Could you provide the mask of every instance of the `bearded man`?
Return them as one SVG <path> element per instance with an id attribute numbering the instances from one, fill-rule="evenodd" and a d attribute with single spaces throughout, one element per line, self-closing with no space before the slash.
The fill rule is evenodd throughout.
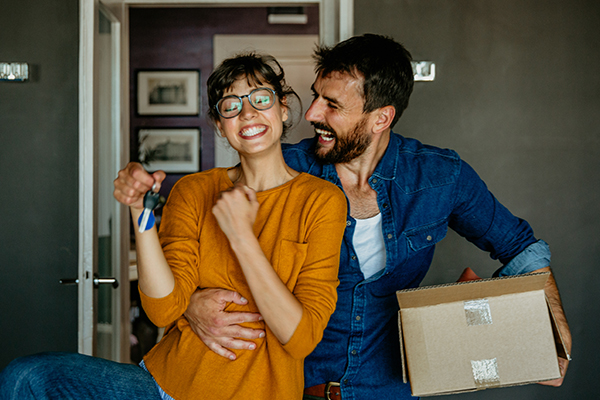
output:
<path id="1" fill-rule="evenodd" d="M 284 145 L 284 155 L 289 167 L 323 178 L 339 186 L 348 198 L 347 225 L 341 251 L 337 308 L 330 320 L 322 340 L 305 362 L 305 399 L 411 399 L 409 384 L 403 384 L 399 357 L 396 290 L 418 287 L 429 268 L 436 244 L 444 238 L 449 227 L 502 263 L 496 275 L 513 275 L 550 270 L 550 252 L 547 244 L 535 237 L 529 223 L 513 215 L 498 202 L 472 168 L 453 151 L 429 146 L 394 133 L 391 129 L 407 107 L 414 81 L 409 51 L 389 37 L 368 34 L 351 38 L 331 48 L 321 46 L 315 53 L 317 76 L 312 87 L 314 98 L 304 117 L 314 125 L 316 136 L 294 145 Z M 236 355 L 232 350 L 252 350 L 254 343 L 248 339 L 259 339 L 264 332 L 237 325 L 260 319 L 258 314 L 230 313 L 223 311 L 228 301 L 243 304 L 245 300 L 235 293 L 214 289 L 197 290 L 186 314 L 196 333 L 216 353 L 235 361 Z M 569 352 L 571 338 L 555 283 L 551 276 L 546 289 Z M 568 364 L 567 360 L 559 359 L 563 375 Z M 545 383 L 558 387 L 563 381 L 559 379 Z"/>

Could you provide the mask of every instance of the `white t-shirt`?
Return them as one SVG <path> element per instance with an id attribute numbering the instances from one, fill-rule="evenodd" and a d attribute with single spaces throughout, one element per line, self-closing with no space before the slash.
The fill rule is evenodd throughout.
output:
<path id="1" fill-rule="evenodd" d="M 382 223 L 381 212 L 373 217 L 365 219 L 356 219 L 356 225 L 353 237 L 353 243 L 358 259 L 360 268 L 363 273 L 365 279 L 367 279 L 386 267 L 385 266 L 386 260 L 385 245 L 382 230 Z"/>

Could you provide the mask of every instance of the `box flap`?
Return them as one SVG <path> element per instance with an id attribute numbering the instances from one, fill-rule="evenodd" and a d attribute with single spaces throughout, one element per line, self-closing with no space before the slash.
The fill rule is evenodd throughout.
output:
<path id="1" fill-rule="evenodd" d="M 408 379 L 407 372 L 405 355 L 403 335 L 402 329 L 401 314 L 399 310 L 398 314 L 398 318 L 399 340 L 399 344 L 401 360 L 402 374 L 403 381 L 404 383 L 408 383 Z"/>
<path id="2" fill-rule="evenodd" d="M 550 274 L 548 271 L 539 273 L 487 279 L 416 288 L 397 291 L 397 298 L 401 309 L 406 308 L 430 306 L 449 302 L 464 301 L 486 297 L 491 297 L 543 289 Z"/>
<path id="3" fill-rule="evenodd" d="M 559 357 L 561 357 L 570 361 L 571 359 L 570 355 L 562 337 L 560 330 L 558 328 L 558 324 L 550 303 L 547 297 L 546 298 L 547 305 L 550 315 L 552 330 L 556 346 L 557 353 Z"/>

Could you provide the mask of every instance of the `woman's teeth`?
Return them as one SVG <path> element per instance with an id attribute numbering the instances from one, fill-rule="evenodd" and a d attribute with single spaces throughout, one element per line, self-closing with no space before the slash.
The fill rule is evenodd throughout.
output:
<path id="1" fill-rule="evenodd" d="M 255 127 L 251 128 L 243 130 L 240 132 L 241 136 L 245 137 L 249 137 L 254 136 L 264 131 L 264 127 Z"/>

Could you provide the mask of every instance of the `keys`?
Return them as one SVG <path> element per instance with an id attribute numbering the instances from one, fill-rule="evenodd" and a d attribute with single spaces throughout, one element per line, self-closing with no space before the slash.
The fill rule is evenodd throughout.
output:
<path id="1" fill-rule="evenodd" d="M 161 204 L 161 197 L 159 193 L 154 191 L 156 185 L 153 185 L 152 189 L 147 192 L 146 193 L 143 201 L 144 209 L 138 220 L 139 230 L 137 230 L 141 233 L 152 228 L 155 223 L 155 219 L 153 211 L 155 209 Z"/>

